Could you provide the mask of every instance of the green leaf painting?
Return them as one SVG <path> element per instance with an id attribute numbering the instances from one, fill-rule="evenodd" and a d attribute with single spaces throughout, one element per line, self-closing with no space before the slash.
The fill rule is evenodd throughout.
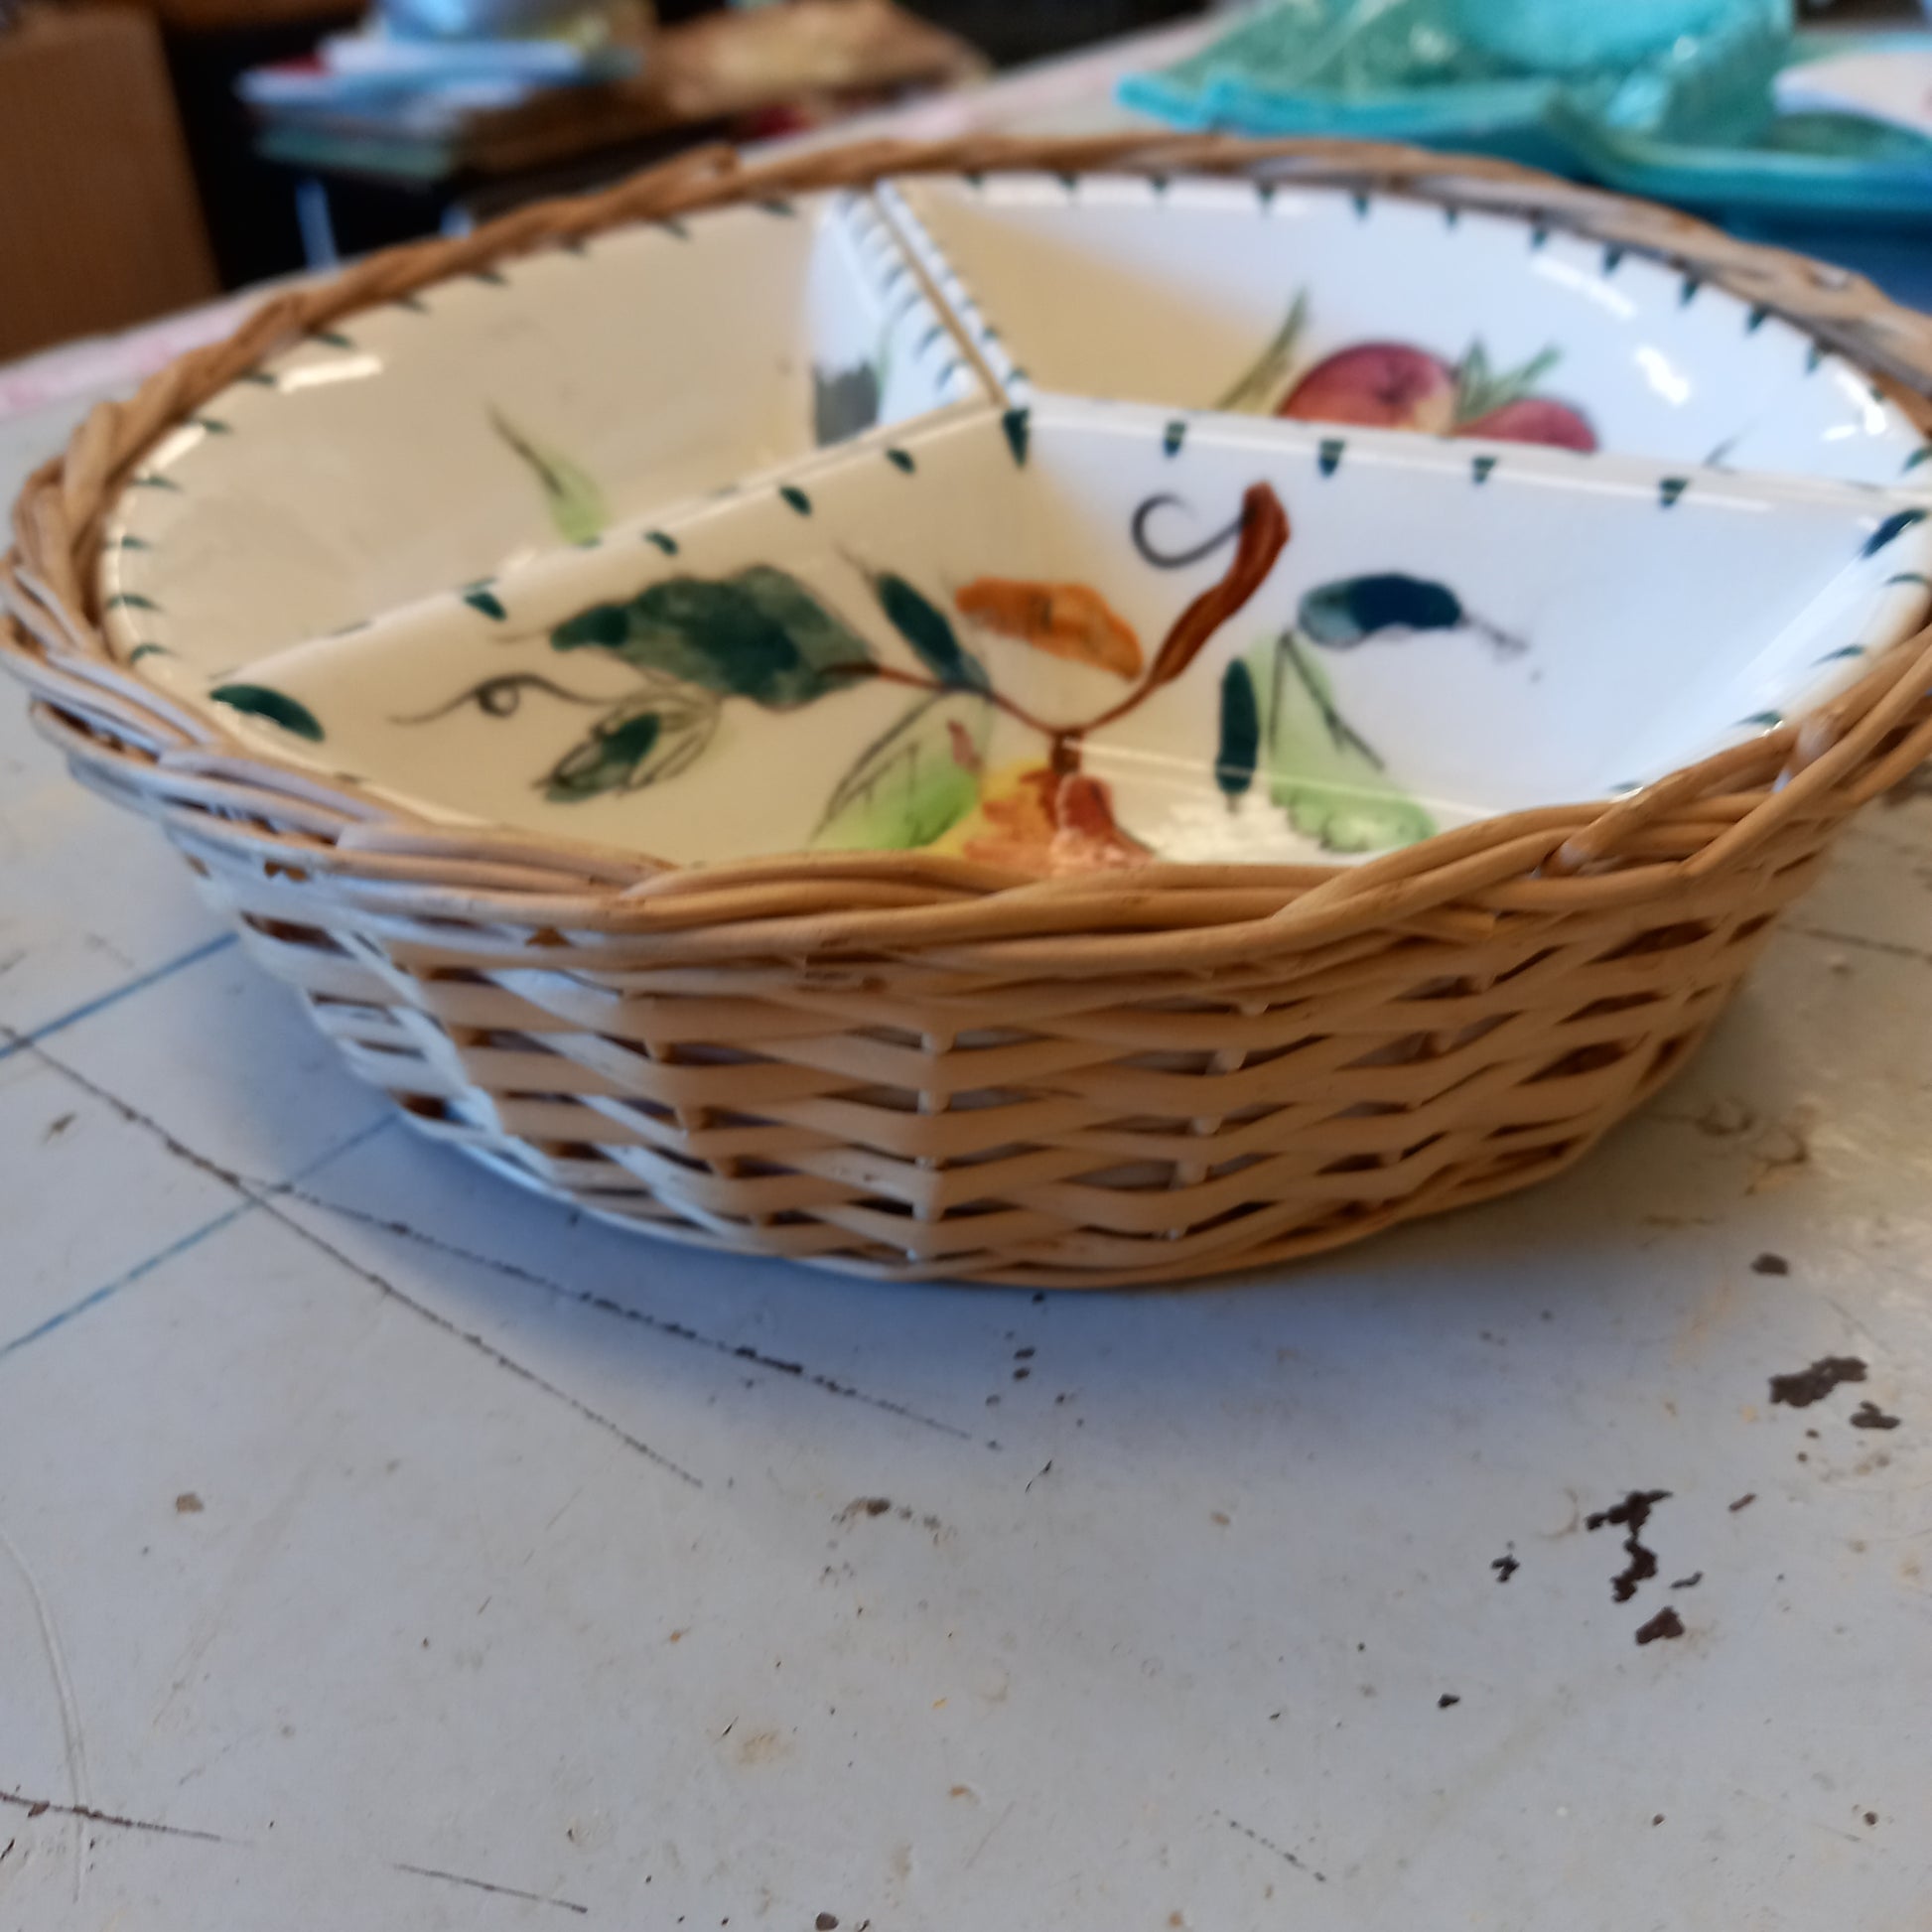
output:
<path id="1" fill-rule="evenodd" d="M 742 696 L 771 710 L 796 709 L 873 672 L 875 667 L 867 642 L 796 578 L 768 565 L 756 565 L 718 580 L 681 575 L 655 583 L 627 602 L 596 606 L 557 625 L 550 637 L 559 652 L 591 647 L 606 650 L 640 670 L 653 671 L 723 696 Z"/>
<path id="2" fill-rule="evenodd" d="M 649 710 L 615 716 L 599 725 L 588 740 L 565 756 L 549 774 L 545 791 L 553 800 L 572 801 L 613 789 L 632 789 L 631 781 L 662 738 L 662 719 L 656 711 Z"/>
<path id="3" fill-rule="evenodd" d="M 1438 829 L 1427 811 L 1387 774 L 1376 751 L 1343 719 L 1329 681 L 1305 643 L 1291 631 L 1252 650 L 1244 664 L 1256 702 L 1258 751 L 1270 800 L 1286 814 L 1294 829 L 1330 852 L 1351 854 L 1393 849 L 1429 837 Z M 1226 739 L 1224 686 L 1223 746 Z"/>
<path id="4" fill-rule="evenodd" d="M 496 410 L 490 410 L 489 421 L 496 435 L 526 466 L 539 484 L 553 526 L 568 543 L 588 543 L 601 536 L 610 521 L 608 506 L 600 485 L 585 470 L 563 455 L 535 441 Z"/>
<path id="5" fill-rule="evenodd" d="M 316 743 L 324 741 L 324 730 L 314 714 L 298 700 L 272 688 L 252 683 L 228 683 L 213 688 L 209 694 L 212 699 L 239 711 L 262 718 L 297 736 Z"/>
<path id="6" fill-rule="evenodd" d="M 1218 411 L 1258 413 L 1268 410 L 1284 388 L 1308 320 L 1308 298 L 1305 290 L 1295 297 L 1283 323 L 1253 363 L 1215 402 Z"/>
<path id="7" fill-rule="evenodd" d="M 546 796 L 555 803 L 574 803 L 612 791 L 632 792 L 680 774 L 704 753 L 717 730 L 721 703 L 714 695 L 653 677 L 642 694 L 609 710 L 584 740 L 561 759 L 542 781 Z"/>
<path id="8" fill-rule="evenodd" d="M 1258 697 L 1252 673 L 1247 663 L 1237 659 L 1226 665 L 1221 686 L 1218 751 L 1214 770 L 1217 785 L 1231 803 L 1249 790 L 1256 774 L 1260 744 L 1260 718 Z"/>
<path id="9" fill-rule="evenodd" d="M 984 665 L 961 645 L 949 618 L 904 578 L 890 572 L 866 573 L 883 613 L 926 668 L 948 687 L 985 693 L 992 687 Z"/>
<path id="10" fill-rule="evenodd" d="M 980 801 L 984 757 L 992 722 L 991 704 L 974 693 L 946 692 L 920 697 L 895 726 L 864 750 L 833 793 L 812 842 L 815 848 L 833 850 L 916 849 L 933 843 L 976 808 Z"/>
<path id="11" fill-rule="evenodd" d="M 1562 350 L 1549 346 L 1516 369 L 1493 370 L 1481 341 L 1472 343 L 1456 372 L 1455 423 L 1474 423 L 1530 396 L 1544 377 L 1553 371 L 1562 359 Z"/>

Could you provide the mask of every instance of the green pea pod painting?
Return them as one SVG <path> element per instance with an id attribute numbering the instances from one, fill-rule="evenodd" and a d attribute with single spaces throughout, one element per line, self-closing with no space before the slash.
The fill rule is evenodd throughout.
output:
<path id="1" fill-rule="evenodd" d="M 1351 652 L 1368 645 L 1398 643 L 1462 631 L 1481 639 L 1502 657 L 1526 651 L 1527 642 L 1469 611 L 1451 588 L 1438 582 L 1391 571 L 1328 581 L 1302 595 L 1296 624 L 1228 665 L 1222 679 L 1214 768 L 1216 781 L 1232 809 L 1257 783 L 1298 832 L 1330 853 L 1354 855 L 1392 849 L 1429 837 L 1439 828 L 1430 812 L 1393 777 L 1377 749 L 1346 718 L 1316 652 Z"/>

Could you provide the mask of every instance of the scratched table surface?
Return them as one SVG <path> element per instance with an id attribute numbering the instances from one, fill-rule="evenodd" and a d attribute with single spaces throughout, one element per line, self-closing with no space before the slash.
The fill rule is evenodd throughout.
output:
<path id="1" fill-rule="evenodd" d="M 1689 1072 L 1577 1172 L 1536 1191 L 1271 1277 L 1186 1293 L 1073 1297 L 875 1287 L 647 1243 L 522 1194 L 412 1137 L 242 956 L 155 836 L 72 786 L 8 689 L 0 713 L 0 1928 L 362 1932 L 558 1925 L 901 1932 L 1258 1932 L 1925 1930 L 1932 1913 L 1932 790 L 1872 807 Z M 60 443 L 86 397 L 0 422 L 0 494 Z"/>

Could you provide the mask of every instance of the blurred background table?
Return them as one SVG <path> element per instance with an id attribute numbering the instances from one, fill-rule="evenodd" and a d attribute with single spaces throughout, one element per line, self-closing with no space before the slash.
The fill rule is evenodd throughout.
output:
<path id="1" fill-rule="evenodd" d="M 515 106 L 464 115 L 421 129 L 402 128 L 380 115 L 285 111 L 263 116 L 254 134 L 255 152 L 291 175 L 307 264 L 316 267 L 435 228 L 456 230 L 535 198 L 589 189 L 704 139 L 752 139 L 821 125 L 837 126 L 868 106 L 899 96 L 960 88 L 987 78 L 990 65 L 969 43 L 883 0 L 793 0 L 788 6 L 709 13 L 658 32 L 643 71 L 633 79 L 547 91 Z"/>

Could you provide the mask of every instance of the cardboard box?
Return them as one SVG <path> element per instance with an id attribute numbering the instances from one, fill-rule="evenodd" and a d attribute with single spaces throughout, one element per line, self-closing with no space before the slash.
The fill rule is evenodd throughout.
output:
<path id="1" fill-rule="evenodd" d="M 0 361 L 80 335 L 125 327 L 207 299 L 219 291 L 155 24 L 148 14 L 117 7 L 73 12 L 30 11 L 11 32 L 0 33 Z"/>

